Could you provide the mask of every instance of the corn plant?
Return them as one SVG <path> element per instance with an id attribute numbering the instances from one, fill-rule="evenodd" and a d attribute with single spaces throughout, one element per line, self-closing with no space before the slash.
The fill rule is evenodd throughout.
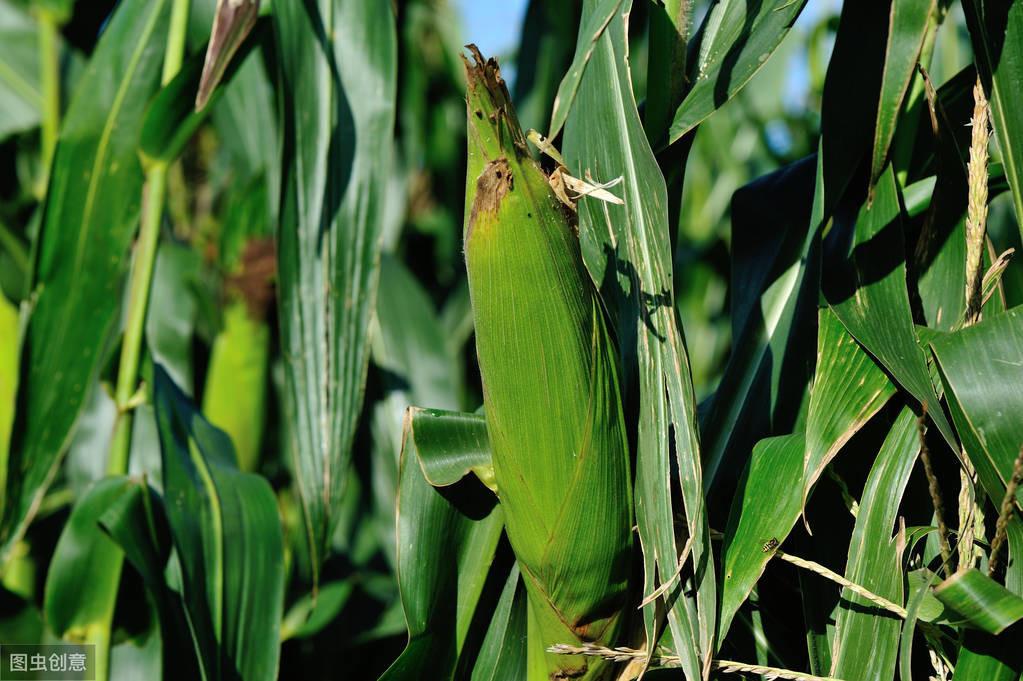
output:
<path id="1" fill-rule="evenodd" d="M 1023 234 L 1023 0 L 571 0 L 528 0 L 513 55 L 483 55 L 447 0 L 0 0 L 0 678 L 9 678 L 23 644 L 46 666 L 50 652 L 83 651 L 87 679 L 631 680 L 639 678 L 982 681 L 1023 679 L 1023 270 L 1013 257 Z"/>

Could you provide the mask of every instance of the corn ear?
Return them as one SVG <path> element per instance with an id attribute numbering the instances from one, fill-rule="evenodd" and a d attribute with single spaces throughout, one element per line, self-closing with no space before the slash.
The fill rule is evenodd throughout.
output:
<path id="1" fill-rule="evenodd" d="M 554 644 L 612 644 L 621 628 L 632 561 L 632 505 L 629 458 L 614 350 L 597 293 L 583 265 L 572 212 L 558 201 L 542 168 L 530 157 L 495 61 L 487 62 L 473 49 L 474 64 L 468 66 L 469 167 L 465 251 L 487 423 L 500 499 L 505 511 L 507 533 L 521 569 L 529 599 L 529 679 L 602 679 L 612 671 L 611 663 L 593 658 L 556 655 L 545 651 Z"/>

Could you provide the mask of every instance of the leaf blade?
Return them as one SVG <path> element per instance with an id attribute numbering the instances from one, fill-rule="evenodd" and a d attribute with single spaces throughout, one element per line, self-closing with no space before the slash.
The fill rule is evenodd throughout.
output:
<path id="1" fill-rule="evenodd" d="M 299 489 L 314 581 L 318 576 L 332 528 L 336 523 L 357 419 L 361 407 L 369 353 L 365 338 L 375 297 L 386 182 L 394 118 L 396 70 L 396 41 L 394 21 L 389 3 L 319 0 L 314 3 L 283 3 L 275 8 L 284 104 L 285 176 L 279 233 L 278 271 L 282 345 L 286 359 L 286 413 L 295 426 L 289 448 Z"/>
<path id="2" fill-rule="evenodd" d="M 37 296 L 22 344 L 22 373 L 16 410 L 18 421 L 9 465 L 20 474 L 8 477 L 2 527 L 2 554 L 6 555 L 34 511 L 56 470 L 100 367 L 106 346 L 117 322 L 121 285 L 128 270 L 130 246 L 139 214 L 143 177 L 134 147 L 148 95 L 158 87 L 165 34 L 167 0 L 135 0 L 120 4 L 105 30 L 68 111 L 58 144 L 39 240 L 34 281 Z"/>
<path id="3" fill-rule="evenodd" d="M 624 176 L 625 206 L 607 206 L 585 198 L 579 205 L 580 239 L 586 264 L 594 280 L 600 283 L 617 329 L 624 368 L 621 384 L 628 387 L 638 371 L 639 395 L 624 398 L 638 400 L 640 414 L 636 492 L 637 515 L 646 573 L 645 593 L 651 593 L 662 583 L 675 582 L 681 548 L 676 542 L 670 484 L 671 469 L 670 448 L 674 445 L 692 547 L 696 595 L 676 583 L 671 586 L 668 598 L 678 598 L 668 615 L 677 649 L 687 674 L 699 679 L 712 652 L 715 629 L 716 585 L 704 499 L 693 390 L 689 361 L 670 297 L 673 290 L 669 243 L 666 187 L 636 109 L 629 72 L 626 16 L 632 2 L 625 2 L 597 43 L 566 122 L 564 153 L 570 167 L 580 177 L 589 171 L 598 182 Z M 648 639 L 655 638 L 652 601 L 643 612 Z M 584 24 L 597 13 L 593 4 L 584 7 Z"/>
<path id="4" fill-rule="evenodd" d="M 284 585 L 283 536 L 274 493 L 264 478 L 237 470 L 229 438 L 205 421 L 159 365 L 154 366 L 153 398 L 159 429 L 167 516 L 182 571 L 184 601 L 201 653 L 200 660 L 209 678 L 273 679 L 277 677 L 279 657 L 279 631 L 283 607 Z"/>

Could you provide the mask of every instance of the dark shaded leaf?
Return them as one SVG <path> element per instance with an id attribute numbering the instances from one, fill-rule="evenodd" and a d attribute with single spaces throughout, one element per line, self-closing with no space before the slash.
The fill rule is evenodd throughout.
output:
<path id="1" fill-rule="evenodd" d="M 689 0 L 668 0 L 650 5 L 647 78 L 648 83 L 644 117 L 644 124 L 651 144 L 663 146 L 673 114 L 679 107 L 684 97 L 687 84 L 687 50 L 695 4 Z"/>
<path id="2" fill-rule="evenodd" d="M 525 14 L 520 44 L 515 59 L 516 72 L 512 94 L 517 113 L 524 129 L 543 130 L 551 120 L 551 112 L 557 91 L 562 78 L 572 65 L 576 33 L 578 29 L 582 0 L 564 0 L 554 3 L 543 0 L 531 0 Z"/>
<path id="3" fill-rule="evenodd" d="M 998 637 L 978 631 L 967 631 L 957 659 L 953 681 L 1018 681 L 1023 670 L 1023 656 L 1021 650 L 1023 639 L 1017 631 L 1012 635 L 1008 634 Z"/>
<path id="4" fill-rule="evenodd" d="M 737 458 L 750 450 L 757 440 L 769 434 L 791 432 L 813 367 L 820 268 L 820 253 L 816 204 L 812 206 L 815 168 L 820 182 L 818 157 L 810 156 L 767 175 L 735 192 L 732 202 L 732 302 L 731 309 L 733 352 L 705 415 L 701 414 L 701 439 L 704 453 L 705 489 L 715 489 L 721 470 L 729 470 L 728 463 L 743 467 Z"/>
<path id="5" fill-rule="evenodd" d="M 887 47 L 891 0 L 883 0 L 876 2 L 843 2 L 839 26 L 827 71 L 822 101 L 820 153 L 823 167 L 823 186 L 819 192 L 823 216 L 831 216 L 859 166 L 868 157 L 873 146 Z"/>
<path id="6" fill-rule="evenodd" d="M 279 632 L 284 592 L 284 564 L 282 531 L 275 498 L 267 481 L 256 475 L 237 471 L 229 438 L 206 422 L 158 364 L 154 368 L 153 398 L 160 435 L 166 513 L 181 566 L 183 595 L 206 679 L 276 679 L 278 671 Z"/>
<path id="7" fill-rule="evenodd" d="M 171 537 L 162 501 L 155 491 L 143 480 L 131 481 L 128 490 L 106 509 L 99 518 L 99 525 L 121 549 L 131 566 L 141 575 L 156 611 L 160 627 L 159 645 L 162 649 L 163 674 L 168 678 L 200 678 L 199 662 L 196 657 L 197 643 L 189 628 L 180 594 L 169 585 L 175 578 L 166 569 L 171 550 Z M 118 658 L 134 649 L 115 646 L 112 650 L 112 669 L 119 671 Z M 135 651 L 140 659 L 145 651 Z M 121 645 L 132 646 L 130 641 Z"/>
<path id="8" fill-rule="evenodd" d="M 472 671 L 471 681 L 509 681 L 526 678 L 526 648 L 524 644 L 527 634 L 527 604 L 525 588 L 521 581 L 518 566 L 513 565 L 492 618 L 477 659 Z"/>

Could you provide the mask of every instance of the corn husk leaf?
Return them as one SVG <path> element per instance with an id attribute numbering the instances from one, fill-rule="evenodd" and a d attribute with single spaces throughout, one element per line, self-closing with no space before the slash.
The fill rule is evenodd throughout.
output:
<path id="1" fill-rule="evenodd" d="M 525 580 L 530 609 L 528 678 L 569 673 L 585 679 L 604 678 L 608 663 L 551 654 L 545 649 L 557 643 L 613 642 L 626 601 L 630 568 L 632 511 L 628 450 L 618 384 L 615 353 L 597 293 L 585 269 L 569 212 L 557 198 L 546 174 L 529 155 L 495 62 L 484 62 L 477 51 L 469 68 L 470 173 L 485 160 L 472 194 L 465 248 L 488 430 L 497 485 L 505 515 L 508 536 Z"/>

